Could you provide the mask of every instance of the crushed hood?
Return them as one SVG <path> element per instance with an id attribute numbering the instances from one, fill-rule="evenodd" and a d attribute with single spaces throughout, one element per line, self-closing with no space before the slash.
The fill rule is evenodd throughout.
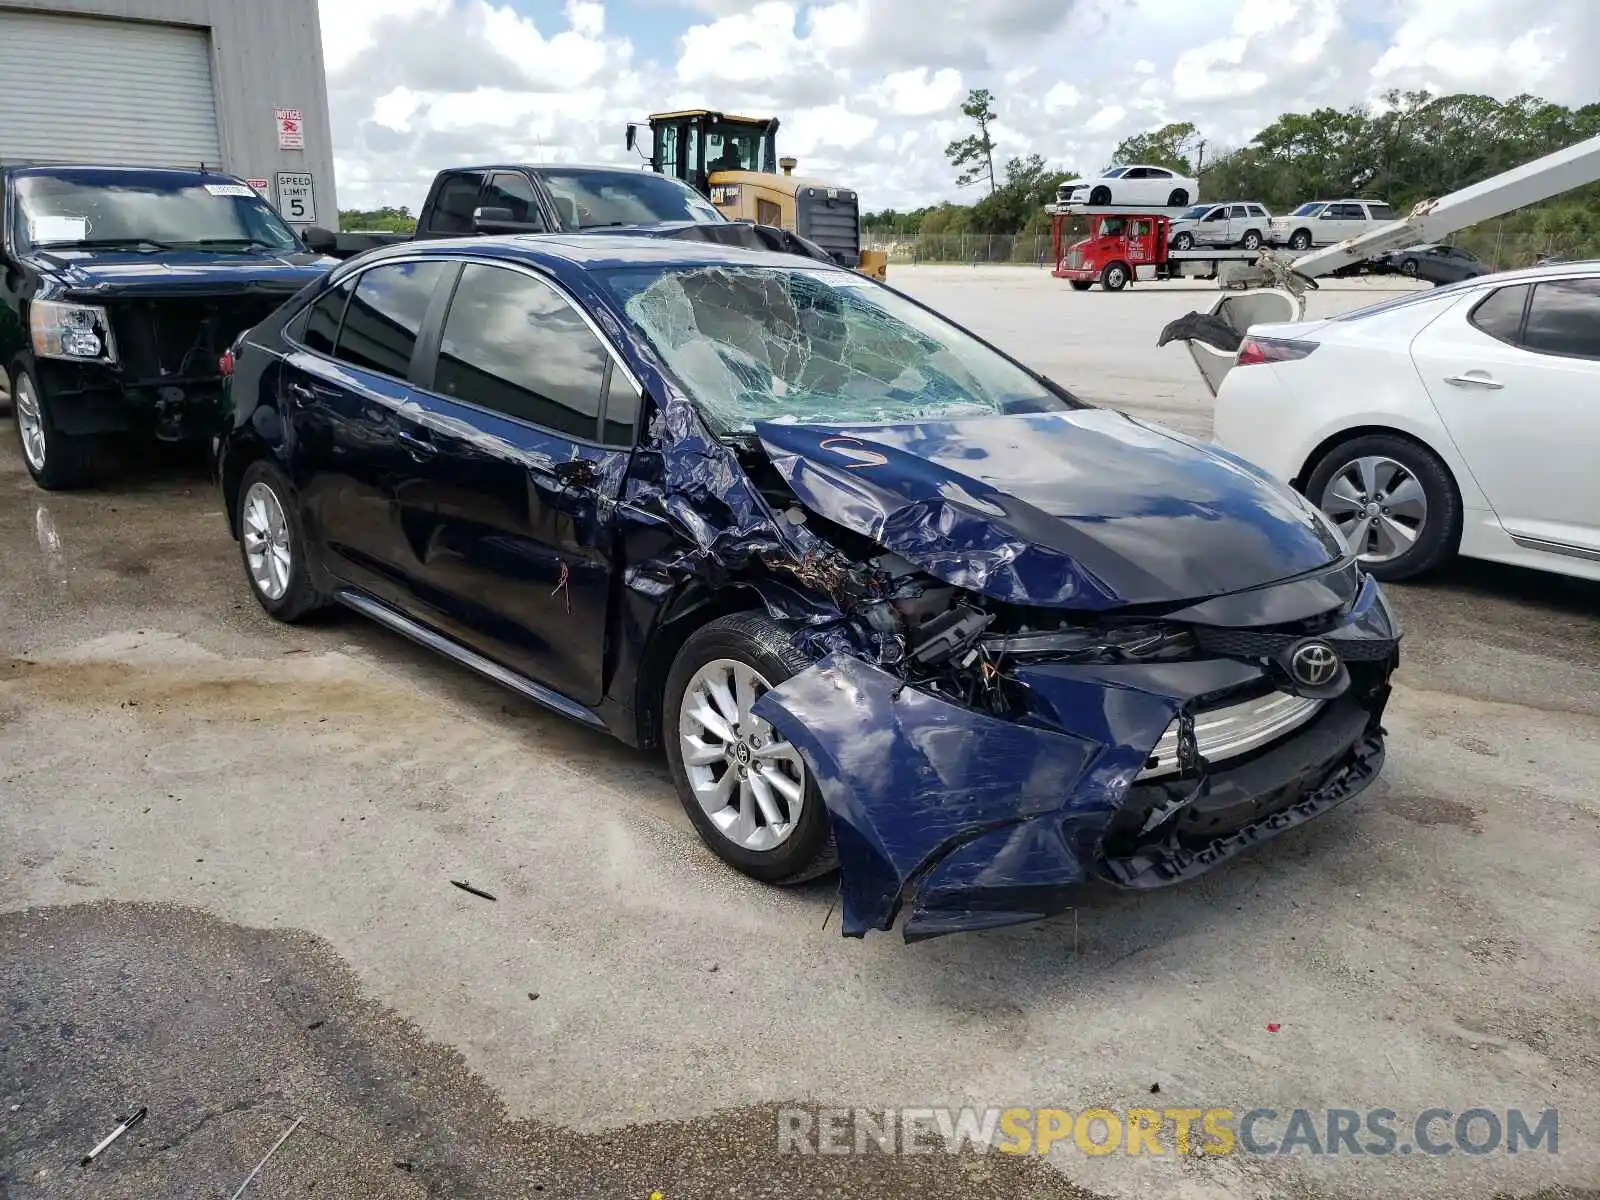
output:
<path id="1" fill-rule="evenodd" d="M 944 582 L 1013 603 L 1090 610 L 1203 599 L 1302 575 L 1340 560 L 1346 551 L 1307 503 L 1236 456 L 1108 410 L 1087 410 L 875 425 L 758 422 L 756 432 L 778 471 L 808 510 L 873 540 Z"/>
<path id="2" fill-rule="evenodd" d="M 228 292 L 289 295 L 315 280 L 336 264 L 336 260 L 311 253 L 298 252 L 282 254 L 179 250 L 148 252 L 103 249 L 81 250 L 54 249 L 34 253 L 36 264 L 59 282 L 64 293 L 87 299 L 109 299 Z"/>

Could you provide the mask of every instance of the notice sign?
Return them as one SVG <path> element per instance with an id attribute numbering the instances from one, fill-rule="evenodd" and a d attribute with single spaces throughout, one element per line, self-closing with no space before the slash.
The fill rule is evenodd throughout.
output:
<path id="1" fill-rule="evenodd" d="M 279 171 L 276 175 L 276 206 L 281 215 L 290 222 L 308 224 L 316 221 L 313 177 L 311 173 Z"/>
<path id="2" fill-rule="evenodd" d="M 303 150 L 305 146 L 303 115 L 302 110 L 295 108 L 275 108 L 275 117 L 279 149 Z"/>

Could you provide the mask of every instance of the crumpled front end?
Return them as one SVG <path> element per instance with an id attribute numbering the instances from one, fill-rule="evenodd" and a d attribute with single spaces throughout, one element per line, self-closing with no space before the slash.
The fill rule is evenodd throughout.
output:
<path id="1" fill-rule="evenodd" d="M 974 645 L 1004 698 L 1001 704 L 975 706 L 847 654 L 835 653 L 762 697 L 755 710 L 798 748 L 817 777 L 831 816 L 840 858 L 844 933 L 890 928 L 899 916 L 907 940 L 1039 919 L 1069 906 L 1077 886 L 1097 880 L 1132 889 L 1158 886 L 1192 877 L 1351 798 L 1376 778 L 1384 753 L 1381 724 L 1399 635 L 1376 582 L 1368 578 L 1346 610 L 1308 637 L 1302 629 L 1192 627 L 1180 656 L 1139 663 L 1118 652 L 1006 661 L 998 646 Z M 1340 661 L 1336 678 L 1315 689 L 1296 682 L 1289 667 L 1295 650 L 1312 643 L 1332 648 Z"/>

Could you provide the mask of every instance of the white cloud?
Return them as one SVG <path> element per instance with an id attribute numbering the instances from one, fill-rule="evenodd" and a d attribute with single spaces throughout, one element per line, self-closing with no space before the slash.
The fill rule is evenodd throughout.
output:
<path id="1" fill-rule="evenodd" d="M 1023 0 L 784 0 L 563 0 L 558 15 L 529 18 L 513 0 L 322 0 L 321 13 L 341 200 L 348 206 L 419 205 L 434 171 L 451 163 L 484 158 L 623 160 L 622 124 L 663 108 L 699 104 L 781 118 L 780 151 L 801 158 L 801 172 L 857 186 L 872 209 L 963 198 L 943 148 L 972 129 L 958 109 L 969 87 L 988 87 L 996 98 L 998 159 L 1035 152 L 1062 168 L 1096 169 L 1128 135 L 1176 120 L 1193 121 L 1214 149 L 1239 144 L 1286 111 L 1362 103 L 1391 87 L 1484 92 L 1504 98 L 1526 90 L 1569 105 L 1593 100 L 1592 64 L 1600 55 L 1600 2 L 1593 0 Z M 661 36 L 662 22 L 676 23 L 676 36 Z M 631 31 L 649 27 L 648 43 Z"/>

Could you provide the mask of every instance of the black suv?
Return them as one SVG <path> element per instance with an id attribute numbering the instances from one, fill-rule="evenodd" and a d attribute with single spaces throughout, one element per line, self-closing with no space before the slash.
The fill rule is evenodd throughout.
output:
<path id="1" fill-rule="evenodd" d="M 332 261 L 308 252 L 296 234 L 254 190 L 238 178 L 206 171 L 90 166 L 11 167 L 0 174 L 0 359 L 12 398 L 24 462 L 36 483 L 51 490 L 90 481 L 106 449 L 129 437 L 210 438 L 219 428 L 221 390 L 219 359 L 237 335 L 266 317 L 292 294 L 323 276 Z"/>

